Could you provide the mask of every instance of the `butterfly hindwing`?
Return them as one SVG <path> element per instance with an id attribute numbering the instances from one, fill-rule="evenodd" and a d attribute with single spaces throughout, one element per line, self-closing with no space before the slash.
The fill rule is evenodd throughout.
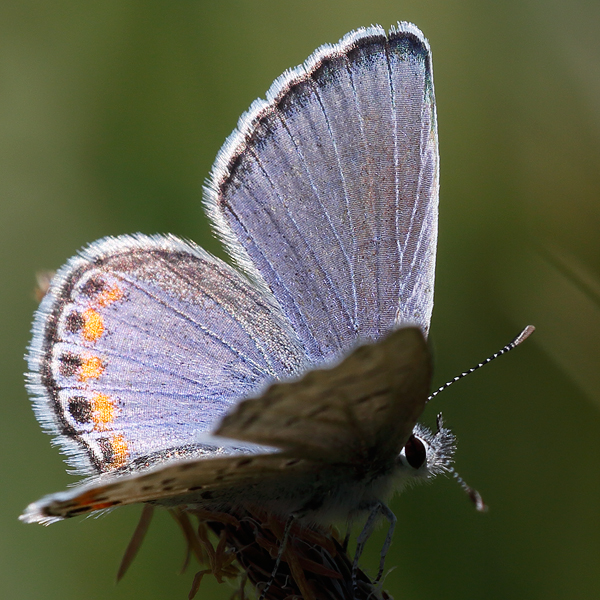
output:
<path id="1" fill-rule="evenodd" d="M 28 506 L 21 518 L 24 522 L 48 524 L 63 519 L 118 506 L 143 502 L 152 502 L 166 505 L 183 506 L 190 504 L 205 509 L 222 508 L 227 505 L 235 505 L 248 500 L 249 494 L 259 485 L 261 490 L 273 483 L 278 486 L 282 477 L 291 477 L 297 480 L 304 476 L 316 473 L 319 467 L 309 461 L 296 459 L 285 454 L 251 454 L 231 456 L 214 456 L 208 459 L 175 460 L 146 472 L 126 475 L 107 475 L 70 490 L 49 495 Z"/>
<path id="2" fill-rule="evenodd" d="M 56 278 L 37 313 L 29 359 L 29 387 L 34 395 L 38 418 L 57 439 L 76 467 L 87 473 L 121 470 L 147 455 L 180 456 L 194 449 L 197 433 L 209 430 L 234 402 L 254 392 L 267 382 L 295 375 L 306 365 L 300 346 L 274 303 L 227 265 L 193 245 L 171 237 L 119 237 L 97 242 L 69 263 Z"/>

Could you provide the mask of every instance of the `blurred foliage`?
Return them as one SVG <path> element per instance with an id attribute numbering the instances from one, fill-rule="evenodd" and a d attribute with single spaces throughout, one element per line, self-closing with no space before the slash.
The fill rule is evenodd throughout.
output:
<path id="1" fill-rule="evenodd" d="M 3 407 L 8 411 L 0 421 L 2 512 L 0 523 L 0 597 L 16 599 L 187 598 L 193 571 L 177 576 L 186 549 L 169 515 L 158 514 L 135 564 L 116 588 L 112 581 L 140 509 L 133 506 L 104 517 L 63 523 L 47 528 L 21 525 L 16 519 L 26 504 L 73 481 L 33 417 L 22 382 L 37 270 L 57 268 L 81 246 L 107 234 L 169 232 L 194 239 L 211 251 L 220 252 L 201 210 L 201 185 L 220 146 L 238 118 L 285 68 L 298 64 L 321 43 L 337 41 L 348 30 L 375 22 L 387 27 L 399 20 L 413 21 L 425 32 L 433 48 L 441 153 L 441 212 L 435 309 L 431 335 L 436 358 L 436 386 L 501 347 L 529 322 L 539 327 L 535 336 L 518 350 L 444 393 L 425 417 L 430 423 L 439 409 L 459 437 L 457 469 L 483 496 L 491 512 L 478 515 L 455 483 L 446 479 L 407 492 L 392 504 L 399 519 L 384 586 L 398 599 L 562 599 L 599 597 L 600 531 L 600 368 L 600 235 L 600 4 L 595 0 L 422 1 L 348 0 L 294 2 L 223 0 L 219 2 L 110 0 L 103 2 L 8 0 L 0 4 L 0 215 Z M 203 580 L 201 598 L 227 598 L 233 590 Z M 375 571 L 383 530 L 370 541 L 366 566 Z"/>

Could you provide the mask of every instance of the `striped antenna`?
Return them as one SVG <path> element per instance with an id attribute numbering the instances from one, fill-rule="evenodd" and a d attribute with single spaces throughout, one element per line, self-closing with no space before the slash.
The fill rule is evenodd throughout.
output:
<path id="1" fill-rule="evenodd" d="M 461 487 L 467 494 L 473 503 L 477 511 L 482 512 L 487 512 L 488 506 L 484 503 L 482 498 L 479 492 L 475 489 L 470 487 L 455 470 L 452 466 L 449 470 L 452 475 Z"/>
<path id="2" fill-rule="evenodd" d="M 535 326 L 529 325 L 523 329 L 523 330 L 515 339 L 505 346 L 503 348 L 475 366 L 455 377 L 440 387 L 429 396 L 428 402 L 432 400 L 433 398 L 459 380 L 487 364 L 502 355 L 512 350 L 519 345 L 531 335 L 535 330 Z"/>

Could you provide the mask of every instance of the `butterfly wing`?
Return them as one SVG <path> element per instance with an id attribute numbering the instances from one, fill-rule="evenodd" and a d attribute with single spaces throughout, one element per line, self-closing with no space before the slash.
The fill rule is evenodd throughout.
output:
<path id="1" fill-rule="evenodd" d="M 310 371 L 295 382 L 274 383 L 257 398 L 245 400 L 225 416 L 215 433 L 222 436 L 281 448 L 296 456 L 329 463 L 364 465 L 376 472 L 381 465 L 395 459 L 404 446 L 427 402 L 431 373 L 430 355 L 421 330 L 417 326 L 398 329 L 380 342 L 359 346 L 334 367 Z"/>
<path id="2" fill-rule="evenodd" d="M 319 467 L 309 461 L 292 458 L 284 453 L 214 457 L 207 459 L 176 460 L 145 472 L 121 476 L 107 475 L 69 490 L 49 495 L 34 503 L 30 504 L 20 518 L 23 522 L 48 524 L 64 519 L 95 511 L 142 502 L 155 502 L 180 506 L 188 503 L 207 508 L 243 502 L 252 486 L 264 486 L 283 477 L 301 478 L 308 473 L 312 476 Z"/>
<path id="3" fill-rule="evenodd" d="M 38 310 L 33 327 L 34 335 L 29 354 L 29 389 L 33 396 L 37 417 L 80 472 L 93 473 L 122 470 L 142 460 L 143 466 L 199 450 L 195 441 L 198 432 L 209 430 L 234 402 L 255 392 L 271 381 L 296 375 L 305 368 L 307 362 L 296 338 L 274 302 L 227 265 L 193 245 L 171 237 L 136 237 L 107 238 L 90 246 L 60 271 Z"/>
<path id="4" fill-rule="evenodd" d="M 398 330 L 382 341 L 361 346 L 333 368 L 311 371 L 296 381 L 275 383 L 259 398 L 244 401 L 224 419 L 217 433 L 243 440 L 281 447 L 284 452 L 175 460 L 154 469 L 122 476 L 110 474 L 68 491 L 50 495 L 29 506 L 21 518 L 27 522 L 48 523 L 89 512 L 137 502 L 155 502 L 178 505 L 190 503 L 210 508 L 251 501 L 256 490 L 275 489 L 289 500 L 298 489 L 297 503 L 303 504 L 306 490 L 316 495 L 320 473 L 330 465 L 336 466 L 325 479 L 338 477 L 347 465 L 349 478 L 384 471 L 403 447 L 426 403 L 431 363 L 421 329 L 412 327 Z M 261 503 L 273 495 L 259 491 L 254 500 Z"/>
<path id="5" fill-rule="evenodd" d="M 205 191 L 205 202 L 217 230 L 233 257 L 254 279 L 272 291 L 312 360 L 338 357 L 362 339 L 378 339 L 400 324 L 419 324 L 426 334 L 432 312 L 438 205 L 438 145 L 431 58 L 427 41 L 416 27 L 403 22 L 388 35 L 379 27 L 360 29 L 345 36 L 337 45 L 321 47 L 302 65 L 282 75 L 270 88 L 265 101 L 256 101 L 220 151 Z"/>

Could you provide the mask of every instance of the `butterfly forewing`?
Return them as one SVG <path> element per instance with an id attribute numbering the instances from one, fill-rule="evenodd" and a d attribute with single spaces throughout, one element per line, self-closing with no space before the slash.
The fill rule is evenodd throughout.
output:
<path id="1" fill-rule="evenodd" d="M 438 159 L 435 108 L 429 47 L 419 30 L 404 23 L 388 35 L 379 27 L 349 33 L 338 45 L 322 47 L 302 65 L 284 75 L 270 88 L 265 102 L 255 102 L 219 154 L 206 193 L 206 204 L 226 245 L 243 267 L 272 290 L 313 361 L 337 357 L 361 339 L 378 339 L 399 324 L 419 324 L 427 333 L 432 309 L 438 202 Z"/>
<path id="2" fill-rule="evenodd" d="M 208 430 L 234 402 L 254 392 L 267 382 L 297 374 L 306 364 L 297 340 L 274 304 L 228 266 L 194 246 L 174 238 L 136 236 L 99 241 L 70 262 L 57 277 L 38 312 L 30 354 L 30 389 L 36 396 L 37 415 L 71 457 L 73 464 L 85 472 L 122 470 L 142 457 L 163 452 L 164 458 L 181 455 L 194 446 L 198 432 Z"/>
<path id="3" fill-rule="evenodd" d="M 258 398 L 244 401 L 233 411 L 226 415 L 216 433 L 218 435 L 281 448 L 296 456 L 324 462 L 358 464 L 371 462 L 375 471 L 378 465 L 394 459 L 406 442 L 427 401 L 431 373 L 430 356 L 421 330 L 415 326 L 397 330 L 381 342 L 359 346 L 335 367 L 311 371 L 295 382 L 275 383 Z"/>

